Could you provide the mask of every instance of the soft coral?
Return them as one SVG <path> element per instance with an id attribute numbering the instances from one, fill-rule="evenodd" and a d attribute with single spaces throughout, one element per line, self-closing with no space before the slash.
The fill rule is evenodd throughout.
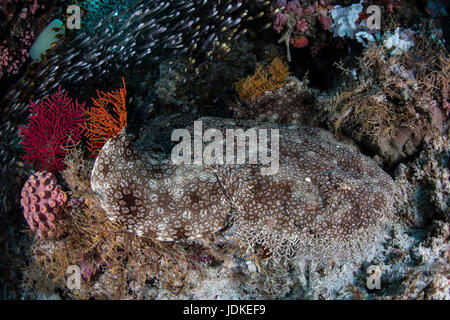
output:
<path id="1" fill-rule="evenodd" d="M 31 115 L 26 126 L 22 126 L 19 131 L 21 138 L 21 142 L 25 152 L 22 159 L 27 163 L 32 163 L 37 170 L 45 170 L 56 173 L 65 168 L 63 158 L 66 152 L 63 148 L 70 138 L 74 143 L 80 139 L 84 130 L 82 126 L 84 122 L 84 103 L 80 105 L 76 99 L 74 104 L 71 98 L 67 96 L 67 92 L 62 91 L 60 86 L 57 92 L 38 103 L 30 102 L 30 109 Z"/>

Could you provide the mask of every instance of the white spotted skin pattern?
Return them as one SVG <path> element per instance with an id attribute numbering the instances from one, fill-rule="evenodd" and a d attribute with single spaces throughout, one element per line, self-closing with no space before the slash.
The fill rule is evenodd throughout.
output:
<path id="1" fill-rule="evenodd" d="M 216 232 L 224 227 L 230 207 L 222 193 L 219 182 L 215 179 L 213 173 L 201 172 L 201 168 L 194 166 L 174 166 L 170 164 L 163 164 L 158 166 L 150 165 L 141 158 L 128 140 L 124 132 L 111 139 L 105 144 L 95 162 L 91 179 L 92 189 L 98 194 L 102 205 L 111 220 L 118 220 L 124 223 L 128 231 L 139 236 L 151 236 L 163 241 L 182 239 L 193 239 Z"/>
<path id="2" fill-rule="evenodd" d="M 349 147 L 334 140 L 330 133 L 320 129 L 298 126 L 287 126 L 243 120 L 220 120 L 213 118 L 202 118 L 204 129 L 211 127 L 225 132 L 225 128 L 278 128 L 280 132 L 280 160 L 278 174 L 271 176 L 261 176 L 259 165 L 201 166 L 189 165 L 172 165 L 167 161 L 152 165 L 134 149 L 123 132 L 106 143 L 95 162 L 91 182 L 93 190 L 97 193 L 105 210 L 111 219 L 122 221 L 131 233 L 141 236 L 152 236 L 162 240 L 194 239 L 216 233 L 232 222 L 236 236 L 271 234 L 280 239 L 288 239 L 297 245 L 300 240 L 326 244 L 334 239 L 341 241 L 356 241 L 392 219 L 396 186 L 390 176 L 377 166 L 374 161 Z"/>

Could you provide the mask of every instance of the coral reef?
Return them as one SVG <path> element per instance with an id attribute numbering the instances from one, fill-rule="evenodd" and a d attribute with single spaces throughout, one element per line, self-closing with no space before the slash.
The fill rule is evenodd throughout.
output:
<path id="1" fill-rule="evenodd" d="M 119 0 L 3 0 L 0 7 L 0 71 L 0 299 L 450 299 L 449 132 L 450 101 L 448 4 L 441 0 L 270 0 L 171 1 Z M 35 38 L 45 27 L 58 35 L 48 40 L 37 53 L 28 53 Z M 81 29 L 70 29 L 68 5 L 81 7 Z M 80 287 L 71 287 L 69 269 L 79 273 Z M 374 289 L 367 283 L 371 275 L 380 275 L 380 287 Z M 60 88 L 69 89 L 76 102 Z M 80 101 L 92 101 L 86 109 Z"/>
<path id="2" fill-rule="evenodd" d="M 0 16 L 2 20 L 2 30 L 6 30 L 9 28 L 3 24 L 10 25 L 9 29 L 13 32 L 4 32 L 0 38 L 0 79 L 18 74 L 21 68 L 29 58 L 29 50 L 36 35 L 30 23 L 29 16 L 35 15 L 40 6 L 37 0 L 28 0 L 20 2 L 16 0 L 4 0 L 0 5 Z M 43 4 L 42 8 L 46 7 Z"/>
<path id="3" fill-rule="evenodd" d="M 325 0 L 316 1 L 310 4 L 302 4 L 297 0 L 290 1 L 280 0 L 274 2 L 270 8 L 270 13 L 273 19 L 273 28 L 279 33 L 284 32 L 278 42 L 285 42 L 287 53 L 287 61 L 291 62 L 291 55 L 289 47 L 290 44 L 297 48 L 302 48 L 308 45 L 311 39 L 320 39 L 319 29 L 315 26 L 319 23 L 322 26 L 322 30 L 330 30 L 332 21 L 330 14 L 330 10 L 334 7 L 328 4 L 329 1 Z"/>
<path id="4" fill-rule="evenodd" d="M 390 177 L 383 172 L 369 159 L 337 142 L 324 131 L 305 127 L 284 127 L 255 122 L 202 118 L 204 128 L 210 127 L 225 131 L 225 128 L 279 128 L 281 138 L 284 142 L 280 146 L 280 169 L 276 176 L 261 176 L 258 171 L 259 166 L 218 166 L 176 165 L 169 163 L 170 159 L 163 159 L 156 163 L 153 155 L 141 156 L 123 132 L 106 143 L 96 160 L 92 174 L 92 189 L 99 195 L 102 206 L 110 220 L 124 224 L 128 231 L 139 236 L 155 237 L 160 240 L 195 239 L 211 235 L 227 226 L 231 228 L 233 237 L 255 250 L 266 250 L 265 255 L 274 258 L 293 255 L 298 250 L 303 258 L 311 258 L 343 260 L 363 257 L 382 236 L 385 225 L 389 224 L 393 211 L 393 199 L 396 189 Z M 234 221 L 228 226 L 229 220 Z"/>
<path id="5" fill-rule="evenodd" d="M 407 164 L 400 164 L 397 169 L 397 180 L 402 189 L 404 208 L 401 214 L 404 220 L 415 226 L 423 226 L 432 219 L 438 218 L 449 223 L 450 218 L 449 213 L 450 202 L 449 189 L 449 182 L 450 172 L 448 167 L 449 157 L 449 139 L 448 134 L 445 136 L 439 136 L 432 140 L 428 146 L 424 149 L 414 162 Z"/>
<path id="6" fill-rule="evenodd" d="M 176 244 L 164 243 L 148 238 L 140 238 L 126 234 L 122 225 L 107 218 L 99 203 L 98 198 L 90 187 L 89 177 L 92 166 L 92 160 L 84 160 L 80 145 L 72 145 L 68 150 L 65 159 L 67 168 L 61 173 L 71 189 L 68 193 L 71 200 L 67 203 L 67 210 L 71 217 L 62 227 L 64 236 L 57 239 L 44 239 L 32 245 L 33 262 L 25 269 L 23 285 L 32 291 L 37 291 L 44 297 L 49 296 L 53 299 L 56 288 L 60 288 L 67 297 L 76 298 L 114 299 L 125 298 L 131 291 L 138 296 L 147 282 L 158 280 L 158 286 L 176 294 L 182 289 L 187 270 L 201 267 L 200 263 L 194 265 L 187 261 L 184 248 Z M 79 266 L 82 278 L 80 290 L 70 291 L 66 288 L 67 268 L 72 265 Z M 198 255 L 202 252 L 197 249 Z"/>
<path id="7" fill-rule="evenodd" d="M 343 68 L 348 78 L 341 91 L 326 103 L 326 109 L 330 115 L 331 127 L 338 131 L 342 128 L 357 141 L 368 146 L 375 153 L 379 156 L 381 162 L 390 165 L 416 153 L 422 142 L 431 140 L 434 135 L 444 133 L 448 125 L 445 119 L 448 108 L 448 56 L 445 50 L 439 43 L 426 40 L 424 35 L 415 35 L 415 46 L 411 48 L 407 54 L 399 56 L 389 54 L 384 47 L 372 45 L 365 49 L 356 69 Z"/>
<path id="8" fill-rule="evenodd" d="M 29 65 L 24 75 L 14 82 L 14 86 L 8 84 L 9 89 L 1 99 L 0 118 L 0 136 L 4 137 L 1 159 L 5 171 L 17 159 L 15 152 L 10 152 L 9 143 L 16 130 L 15 123 L 21 123 L 26 113 L 28 99 L 42 100 L 60 86 L 77 93 L 77 97 L 85 101 L 90 97 L 92 88 L 99 88 L 101 84 L 110 89 L 119 79 L 120 75 L 138 73 L 144 65 L 150 67 L 152 62 L 182 54 L 187 54 L 196 57 L 199 64 L 201 55 L 212 60 L 212 52 L 228 52 L 230 47 L 226 44 L 232 39 L 237 38 L 247 31 L 246 25 L 256 18 L 267 3 L 261 0 L 240 1 L 230 0 L 217 3 L 213 1 L 168 1 L 163 3 L 155 1 L 138 0 L 128 1 L 125 6 L 122 1 L 111 1 L 96 3 L 103 8 L 97 14 L 93 11 L 83 22 L 94 27 L 77 30 L 67 30 L 65 38 L 52 48 L 41 63 L 33 63 Z M 43 19 L 58 12 L 61 8 L 57 6 L 41 17 Z"/>
<path id="9" fill-rule="evenodd" d="M 64 218 L 63 209 L 67 202 L 67 197 L 58 184 L 56 178 L 52 173 L 43 171 L 32 174 L 23 187 L 21 194 L 22 197 L 21 204 L 24 210 L 24 216 L 31 230 L 37 233 L 40 238 L 52 238 L 57 236 L 61 233 L 57 226 L 58 222 Z"/>

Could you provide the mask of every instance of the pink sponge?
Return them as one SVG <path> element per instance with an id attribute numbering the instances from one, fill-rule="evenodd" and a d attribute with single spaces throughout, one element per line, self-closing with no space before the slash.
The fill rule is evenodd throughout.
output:
<path id="1" fill-rule="evenodd" d="M 67 201 L 67 196 L 60 188 L 57 182 L 55 175 L 48 172 L 45 171 L 32 174 L 25 184 L 20 195 L 22 196 L 21 203 L 24 209 L 24 215 L 32 231 L 36 231 L 41 239 L 46 238 L 52 238 L 58 235 L 55 222 L 61 219 L 62 215 L 62 209 L 65 205 Z"/>

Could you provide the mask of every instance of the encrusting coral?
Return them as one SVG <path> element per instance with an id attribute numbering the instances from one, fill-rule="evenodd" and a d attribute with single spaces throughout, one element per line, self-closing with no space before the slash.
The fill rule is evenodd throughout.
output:
<path id="1" fill-rule="evenodd" d="M 341 260 L 364 257 L 383 236 L 383 231 L 392 217 L 396 188 L 391 178 L 370 159 L 338 142 L 323 130 L 306 127 L 276 125 L 250 121 L 201 118 L 204 128 L 217 128 L 224 133 L 226 128 L 278 128 L 280 132 L 279 172 L 272 176 L 262 176 L 259 172 L 260 165 L 227 165 L 223 166 L 173 165 L 168 158 L 156 162 L 151 154 L 141 155 L 129 141 L 124 131 L 108 141 L 99 153 L 92 172 L 91 185 L 109 219 L 122 223 L 128 232 L 144 237 L 154 237 L 160 240 L 173 240 L 202 238 L 229 227 L 233 238 L 255 250 L 261 249 L 274 258 L 294 255 L 299 251 L 304 258 L 312 258 Z"/>

